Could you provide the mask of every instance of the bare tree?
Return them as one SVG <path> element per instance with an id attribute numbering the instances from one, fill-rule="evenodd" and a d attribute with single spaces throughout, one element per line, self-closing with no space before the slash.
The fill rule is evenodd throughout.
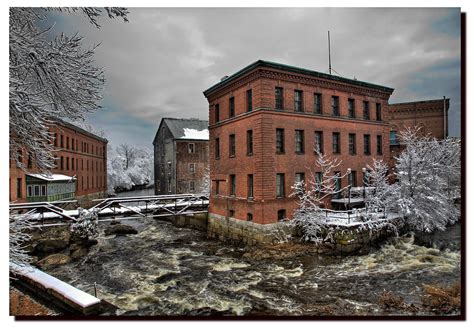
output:
<path id="1" fill-rule="evenodd" d="M 132 166 L 136 158 L 137 154 L 137 149 L 130 145 L 125 143 L 120 145 L 119 145 L 116 150 L 117 150 L 117 154 L 122 158 L 123 164 L 124 169 L 127 170 Z"/>
<path id="2" fill-rule="evenodd" d="M 94 26 L 101 27 L 96 20 L 104 10 L 109 17 L 121 17 L 126 21 L 128 11 L 124 8 L 65 8 L 61 9 L 37 8 L 19 8 L 11 7 L 10 12 L 9 43 L 9 62 L 10 68 L 9 97 L 10 129 L 10 159 L 15 160 L 20 168 L 25 169 L 18 156 L 22 150 L 31 156 L 38 168 L 46 170 L 53 168 L 54 164 L 52 137 L 48 130 L 55 117 L 72 121 L 84 118 L 84 115 L 100 108 L 98 102 L 102 97 L 101 91 L 105 80 L 103 70 L 95 66 L 93 57 L 96 47 L 84 50 L 81 48 L 83 39 L 76 34 L 69 36 L 61 34 L 50 40 L 45 37 L 49 29 L 40 30 L 35 23 L 45 20 L 49 11 L 82 12 Z"/>

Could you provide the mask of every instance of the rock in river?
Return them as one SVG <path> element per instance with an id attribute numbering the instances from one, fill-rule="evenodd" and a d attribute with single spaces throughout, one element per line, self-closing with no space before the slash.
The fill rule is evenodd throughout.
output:
<path id="1" fill-rule="evenodd" d="M 64 249 L 68 246 L 69 242 L 69 239 L 57 239 L 51 238 L 53 239 L 42 239 L 38 241 L 34 250 L 40 253 L 50 253 L 59 251 Z"/>
<path id="2" fill-rule="evenodd" d="M 63 254 L 52 254 L 42 259 L 35 264 L 42 269 L 46 269 L 60 265 L 66 264 L 70 262 L 71 260 L 72 259 L 68 256 Z"/>
<path id="3" fill-rule="evenodd" d="M 107 228 L 104 233 L 106 234 L 104 235 L 113 235 L 136 234 L 138 233 L 136 229 L 131 226 L 123 224 L 117 224 Z"/>

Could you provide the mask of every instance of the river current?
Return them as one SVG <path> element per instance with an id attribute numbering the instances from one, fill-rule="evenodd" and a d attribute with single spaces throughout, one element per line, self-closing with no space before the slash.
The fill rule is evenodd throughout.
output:
<path id="1" fill-rule="evenodd" d="M 185 228 L 178 228 L 167 222 L 149 218 L 120 221 L 135 227 L 139 233 L 135 235 L 119 236 L 103 236 L 103 230 L 109 223 L 100 223 L 102 233 L 98 238 L 98 242 L 84 259 L 47 271 L 51 274 L 89 293 L 94 293 L 93 283 L 97 285 L 98 296 L 117 306 L 117 315 L 345 315 L 430 314 L 423 310 L 408 314 L 406 310 L 383 309 L 377 301 L 385 290 L 403 298 L 406 304 L 420 305 L 424 284 L 450 285 L 460 279 L 460 232 L 459 225 L 452 227 L 438 239 L 449 241 L 437 249 L 435 240 L 430 246 L 417 245 L 411 235 L 398 238 L 362 256 L 336 257 L 321 256 L 313 253 L 280 259 L 252 257 L 251 250 L 228 245 L 219 241 L 207 239 L 205 233 Z"/>

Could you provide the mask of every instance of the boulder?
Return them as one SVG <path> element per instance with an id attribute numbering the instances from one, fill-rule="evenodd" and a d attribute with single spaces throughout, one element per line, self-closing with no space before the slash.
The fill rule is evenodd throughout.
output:
<path id="1" fill-rule="evenodd" d="M 76 260 L 85 257 L 88 253 L 88 249 L 84 248 L 80 248 L 82 249 L 77 249 L 71 252 L 71 256 L 70 254 L 71 259 Z"/>
<path id="2" fill-rule="evenodd" d="M 51 253 L 63 250 L 67 247 L 69 243 L 69 239 L 58 239 L 53 238 L 49 239 L 44 239 L 38 240 L 35 247 L 35 251 L 39 253 Z"/>
<path id="3" fill-rule="evenodd" d="M 68 256 L 63 254 L 52 254 L 40 260 L 35 264 L 42 269 L 47 269 L 61 265 L 63 265 L 71 262 L 71 257 Z"/>
<path id="4" fill-rule="evenodd" d="M 121 224 L 121 222 L 116 220 L 112 220 L 110 223 L 110 225 L 116 225 Z"/>
<path id="5" fill-rule="evenodd" d="M 123 224 L 117 224 L 107 228 L 104 233 L 106 234 L 104 235 L 119 235 L 132 234 L 136 234 L 138 233 L 136 229 L 131 226 Z"/>
<path id="6" fill-rule="evenodd" d="M 76 250 L 84 248 L 88 248 L 94 245 L 98 244 L 98 240 L 94 239 L 85 239 L 78 241 L 75 243 L 71 244 L 69 248 L 71 253 L 75 251 Z"/>

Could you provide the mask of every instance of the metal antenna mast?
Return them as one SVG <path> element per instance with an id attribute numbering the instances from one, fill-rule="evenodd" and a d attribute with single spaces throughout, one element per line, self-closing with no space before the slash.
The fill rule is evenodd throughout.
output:
<path id="1" fill-rule="evenodd" d="M 331 61 L 331 57 L 330 42 L 330 31 L 328 31 L 328 41 L 329 57 L 329 74 L 333 75 L 332 74 Z"/>

